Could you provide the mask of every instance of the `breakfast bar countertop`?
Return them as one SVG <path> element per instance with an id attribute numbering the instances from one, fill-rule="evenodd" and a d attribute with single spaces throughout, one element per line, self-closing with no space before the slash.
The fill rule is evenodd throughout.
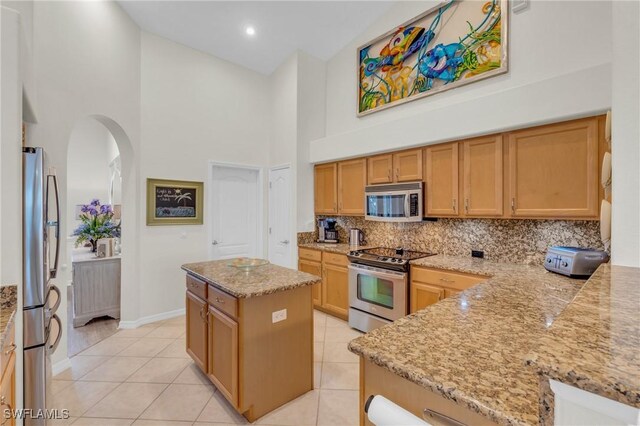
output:
<path id="1" fill-rule="evenodd" d="M 525 358 L 531 349 L 538 345 L 556 319 L 579 292 L 585 281 L 566 277 L 548 272 L 541 266 L 500 263 L 477 259 L 437 255 L 412 261 L 413 265 L 487 276 L 487 280 L 465 291 L 351 341 L 348 347 L 352 352 L 406 379 L 441 395 L 500 424 L 509 425 L 538 424 L 540 379 L 533 369 L 525 365 Z"/>
<path id="2" fill-rule="evenodd" d="M 183 270 L 238 298 L 247 298 L 265 295 L 319 283 L 322 279 L 317 276 L 303 272 L 271 264 L 264 265 L 247 272 L 228 265 L 229 259 L 185 264 L 181 266 Z"/>

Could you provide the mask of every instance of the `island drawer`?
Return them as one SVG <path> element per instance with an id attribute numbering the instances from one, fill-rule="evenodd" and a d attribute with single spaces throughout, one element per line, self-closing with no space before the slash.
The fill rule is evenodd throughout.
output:
<path id="1" fill-rule="evenodd" d="M 319 262 L 321 261 L 322 255 L 321 251 L 303 248 L 299 248 L 299 258 L 302 259 Z"/>
<path id="2" fill-rule="evenodd" d="M 213 306 L 217 309 L 234 318 L 238 317 L 237 316 L 238 310 L 238 300 L 233 296 L 210 285 L 209 284 L 208 293 L 208 299 L 209 304 Z"/>
<path id="3" fill-rule="evenodd" d="M 464 290 L 471 287 L 480 282 L 488 279 L 489 277 L 460 273 L 447 272 L 442 270 L 422 268 L 420 267 L 411 267 L 411 277 L 412 281 L 417 281 L 421 282 L 459 290 Z"/>
<path id="4" fill-rule="evenodd" d="M 338 266 L 342 266 L 347 267 L 349 262 L 346 255 L 334 253 L 330 253 L 326 252 L 324 254 L 324 262 L 328 264 L 332 264 Z"/>
<path id="5" fill-rule="evenodd" d="M 207 300 L 207 284 L 203 281 L 190 275 L 186 275 L 186 286 L 189 291 L 201 298 Z"/>

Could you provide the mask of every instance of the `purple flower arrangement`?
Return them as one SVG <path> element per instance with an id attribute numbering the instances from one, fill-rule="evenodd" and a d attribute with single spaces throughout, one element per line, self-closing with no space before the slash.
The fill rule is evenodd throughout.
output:
<path id="1" fill-rule="evenodd" d="M 88 204 L 82 205 L 80 218 L 83 223 L 75 229 L 72 235 L 77 237 L 75 245 L 77 246 L 86 242 L 90 242 L 92 246 L 92 251 L 95 251 L 97 247 L 97 241 L 102 238 L 107 238 L 120 237 L 121 233 L 120 223 L 116 223 L 113 219 L 114 214 L 112 206 L 108 204 L 101 205 L 99 199 L 94 199 Z"/>

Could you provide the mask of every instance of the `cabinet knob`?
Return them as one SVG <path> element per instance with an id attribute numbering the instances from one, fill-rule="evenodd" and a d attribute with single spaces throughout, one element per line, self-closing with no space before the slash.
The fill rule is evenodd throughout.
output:
<path id="1" fill-rule="evenodd" d="M 515 213 L 515 198 L 512 198 L 511 203 L 511 212 L 514 213 Z"/>
<path id="2" fill-rule="evenodd" d="M 215 301 L 218 303 L 223 304 L 226 302 L 224 300 L 219 298 L 220 297 L 216 297 Z"/>
<path id="3" fill-rule="evenodd" d="M 17 345 L 16 344 L 12 342 L 9 346 L 9 348 L 3 353 L 6 355 L 8 355 L 15 351 L 15 350 L 17 347 Z"/>

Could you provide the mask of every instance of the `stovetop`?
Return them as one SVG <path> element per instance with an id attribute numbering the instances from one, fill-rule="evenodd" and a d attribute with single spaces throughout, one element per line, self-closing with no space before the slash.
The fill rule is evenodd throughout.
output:
<path id="1" fill-rule="evenodd" d="M 421 258 L 435 255 L 435 253 L 414 251 L 400 248 L 393 248 L 378 247 L 374 248 L 364 249 L 349 252 L 348 257 L 353 263 L 357 263 L 384 268 L 398 270 L 408 270 L 410 261 Z"/>

